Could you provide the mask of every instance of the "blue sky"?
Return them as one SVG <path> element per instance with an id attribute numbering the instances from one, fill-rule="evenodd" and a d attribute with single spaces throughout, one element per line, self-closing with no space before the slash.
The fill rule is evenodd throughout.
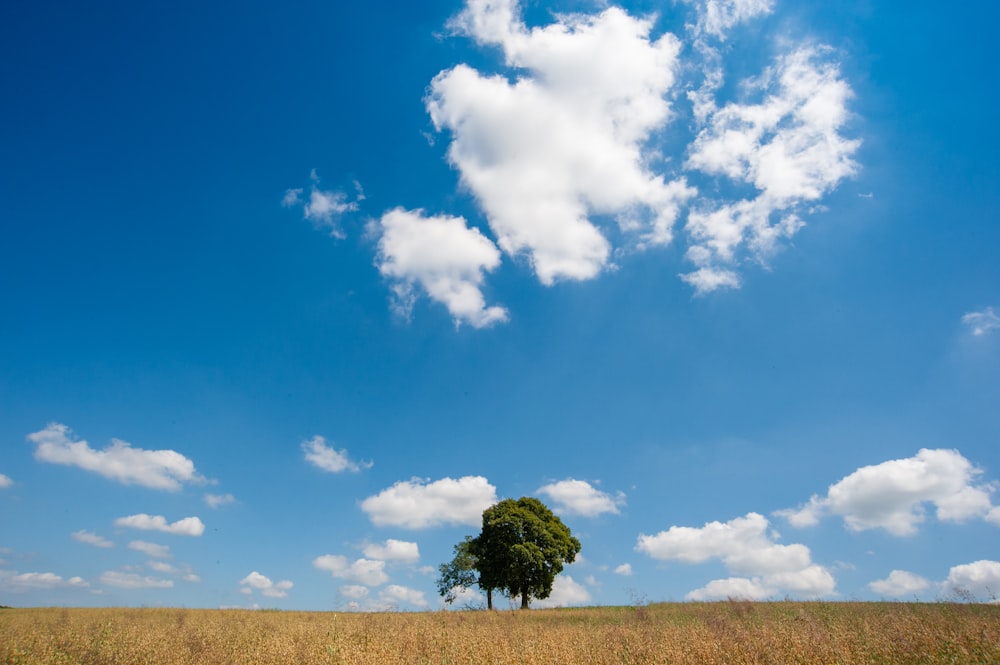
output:
<path id="1" fill-rule="evenodd" d="M 0 314 L 0 604 L 225 606 L 312 609 L 436 609 L 435 570 L 493 501 L 532 494 L 551 506 L 582 541 L 582 557 L 561 575 L 549 603 L 570 605 L 715 598 L 938 599 L 963 591 L 988 601 L 1000 590 L 1000 457 L 996 443 L 1000 361 L 998 90 L 989 47 L 997 10 L 971 4 L 701 0 L 670 2 L 457 0 L 411 3 L 303 3 L 293 8 L 241 3 L 7 3 L 0 12 Z"/>

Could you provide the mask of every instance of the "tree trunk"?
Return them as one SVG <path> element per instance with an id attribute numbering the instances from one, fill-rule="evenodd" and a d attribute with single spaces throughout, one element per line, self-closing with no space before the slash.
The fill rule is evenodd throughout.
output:
<path id="1" fill-rule="evenodd" d="M 491 587 L 486 589 L 488 609 L 491 610 L 493 609 L 492 595 L 492 591 Z"/>
<path id="2" fill-rule="evenodd" d="M 521 609 L 529 609 L 529 595 L 527 591 L 523 591 L 522 594 Z"/>

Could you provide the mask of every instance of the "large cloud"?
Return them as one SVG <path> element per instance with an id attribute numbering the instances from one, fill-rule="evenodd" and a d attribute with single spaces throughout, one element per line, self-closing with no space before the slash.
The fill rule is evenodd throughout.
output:
<path id="1" fill-rule="evenodd" d="M 699 201 L 690 213 L 686 227 L 693 241 L 686 255 L 699 269 L 684 276 L 700 293 L 740 283 L 730 268 L 738 261 L 740 248 L 747 245 L 754 256 L 764 261 L 773 252 L 779 239 L 791 237 L 803 226 L 801 204 L 813 202 L 858 170 L 852 156 L 861 143 L 839 135 L 849 116 L 846 105 L 853 93 L 824 49 L 803 47 L 786 54 L 749 87 L 766 95 L 760 103 L 730 103 L 707 114 L 707 122 L 692 144 L 686 167 L 755 188 L 755 197 L 729 202 Z"/>
<path id="2" fill-rule="evenodd" d="M 606 513 L 619 514 L 619 508 L 624 502 L 624 495 L 620 492 L 614 496 L 596 489 L 586 481 L 571 479 L 568 479 L 548 484 L 538 489 L 537 493 L 547 496 L 555 502 L 554 510 L 558 513 L 579 515 L 591 517 Z"/>
<path id="3" fill-rule="evenodd" d="M 967 599 L 979 602 L 987 602 L 996 603 L 1000 602 L 1000 562 L 991 560 L 980 560 L 972 563 L 955 566 L 951 568 L 947 579 L 943 584 L 944 591 L 949 594 L 956 594 Z"/>
<path id="4" fill-rule="evenodd" d="M 146 514 L 136 514 L 130 516 L 122 517 L 115 520 L 115 524 L 118 526 L 143 530 L 151 530 L 175 535 L 200 536 L 204 533 L 205 525 L 198 517 L 194 516 L 181 519 L 169 524 L 164 517 L 158 515 L 154 516 Z"/>
<path id="5" fill-rule="evenodd" d="M 586 604 L 591 601 L 590 592 L 582 585 L 577 582 L 568 574 L 562 574 L 555 578 L 549 598 L 533 600 L 533 606 L 537 608 L 544 608 L 563 607 Z"/>
<path id="6" fill-rule="evenodd" d="M 815 525 L 824 513 L 842 516 L 848 528 L 854 531 L 881 529 L 898 536 L 907 536 L 916 533 L 918 525 L 925 520 L 925 504 L 933 504 L 938 520 L 959 522 L 974 518 L 990 519 L 992 484 L 976 484 L 976 479 L 983 473 L 956 450 L 940 449 L 921 449 L 914 457 L 887 461 L 876 465 L 862 467 L 829 487 L 826 497 L 813 496 L 808 503 L 797 509 L 782 510 L 777 512 L 795 526 Z"/>
<path id="7" fill-rule="evenodd" d="M 928 588 L 931 584 L 928 580 L 916 574 L 901 570 L 892 570 L 886 579 L 871 582 L 868 586 L 872 591 L 886 597 L 895 598 L 911 597 Z"/>
<path id="8" fill-rule="evenodd" d="M 702 600 L 710 598 L 741 597 L 760 599 L 782 593 L 809 598 L 831 595 L 834 591 L 835 580 L 827 569 L 812 562 L 809 548 L 801 544 L 784 545 L 774 542 L 775 535 L 769 532 L 769 521 L 758 513 L 749 513 L 745 516 L 724 523 L 713 521 L 699 528 L 675 526 L 654 535 L 640 534 L 635 550 L 645 553 L 655 559 L 694 564 L 717 558 L 733 573 L 739 577 L 713 581 L 708 586 L 689 593 L 689 599 Z"/>
<path id="9" fill-rule="evenodd" d="M 666 244 L 681 204 L 694 193 L 683 181 L 669 182 L 649 170 L 642 147 L 653 131 L 664 125 L 671 111 L 665 96 L 674 84 L 681 43 L 670 33 L 651 40 L 652 21 L 634 18 L 615 6 L 595 15 L 562 16 L 550 26 L 529 29 L 522 21 L 516 0 L 471 0 L 452 26 L 481 44 L 501 47 L 508 66 L 520 75 L 514 83 L 502 76 L 485 76 L 465 64 L 442 72 L 432 81 L 426 107 L 437 129 L 452 132 L 448 157 L 483 208 L 502 249 L 511 255 L 526 253 L 541 282 L 548 285 L 559 279 L 589 279 L 608 265 L 611 244 L 590 218 L 595 214 L 615 215 L 621 227 L 636 232 L 645 243 Z"/>
<path id="10" fill-rule="evenodd" d="M 35 458 L 41 461 L 78 467 L 128 485 L 139 485 L 160 490 L 177 491 L 186 483 L 202 483 L 205 479 L 198 474 L 192 461 L 174 450 L 146 450 L 132 447 L 129 443 L 114 438 L 110 446 L 102 450 L 95 450 L 84 440 L 73 440 L 71 431 L 65 424 L 51 423 L 44 429 L 28 435 L 27 439 L 36 445 Z"/>
<path id="11" fill-rule="evenodd" d="M 475 526 L 480 524 L 483 511 L 497 501 L 496 488 L 483 476 L 466 476 L 458 479 L 446 478 L 432 482 L 419 479 L 398 482 L 375 496 L 368 497 L 361 504 L 361 508 L 376 526 L 397 526 L 410 529 L 419 529 L 442 525 L 464 525 Z"/>
<path id="12" fill-rule="evenodd" d="M 417 287 L 432 299 L 445 305 L 457 324 L 464 323 L 480 328 L 508 320 L 508 311 L 500 305 L 487 306 L 481 289 L 484 273 L 494 270 L 500 263 L 500 253 L 491 241 L 474 228 L 469 228 L 464 218 L 444 215 L 426 216 L 422 210 L 411 211 L 397 208 L 384 214 L 372 229 L 379 235 L 377 265 L 381 274 L 392 281 L 396 311 L 408 318 L 417 294 Z"/>

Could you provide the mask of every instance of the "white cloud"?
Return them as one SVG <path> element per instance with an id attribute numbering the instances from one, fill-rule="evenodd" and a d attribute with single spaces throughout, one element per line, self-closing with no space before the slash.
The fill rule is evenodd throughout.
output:
<path id="1" fill-rule="evenodd" d="M 691 601 L 704 601 L 725 599 L 766 600 L 774 595 L 775 589 L 763 585 L 760 580 L 735 577 L 713 580 L 703 587 L 692 591 L 685 595 L 685 599 Z"/>
<path id="2" fill-rule="evenodd" d="M 959 593 L 967 598 L 982 602 L 988 602 L 995 603 L 1000 602 L 1000 562 L 989 560 L 980 560 L 972 563 L 951 567 L 947 580 L 943 584 L 945 593 Z"/>
<path id="3" fill-rule="evenodd" d="M 624 494 L 620 492 L 613 496 L 597 489 L 585 481 L 573 479 L 567 479 L 546 485 L 538 489 L 537 493 L 545 495 L 552 499 L 555 503 L 554 509 L 556 513 L 572 514 L 593 517 L 606 513 L 619 514 L 619 506 L 624 504 Z"/>
<path id="4" fill-rule="evenodd" d="M 921 576 L 902 570 L 892 570 L 886 579 L 873 581 L 868 586 L 872 591 L 885 597 L 894 598 L 901 598 L 915 595 L 929 587 L 931 582 Z"/>
<path id="5" fill-rule="evenodd" d="M 363 552 L 365 556 L 371 559 L 384 560 L 391 560 L 413 562 L 419 560 L 419 551 L 417 543 L 397 540 L 393 539 L 387 539 L 384 545 L 369 544 L 364 548 Z"/>
<path id="6" fill-rule="evenodd" d="M 169 524 L 164 517 L 159 515 L 153 516 L 146 514 L 136 514 L 130 516 L 122 517 L 115 520 L 115 524 L 118 526 L 143 530 L 153 530 L 175 535 L 200 536 L 204 533 L 205 527 L 202 521 L 197 517 L 188 517 Z"/>
<path id="7" fill-rule="evenodd" d="M 698 13 L 698 21 L 695 28 L 696 33 L 704 33 L 714 36 L 719 39 L 725 39 L 729 30 L 735 26 L 756 17 L 769 14 L 773 8 L 773 0 L 685 0 L 695 5 Z"/>
<path id="8" fill-rule="evenodd" d="M 409 529 L 419 529 L 443 525 L 463 525 L 476 526 L 481 524 L 482 513 L 487 508 L 497 502 L 496 489 L 484 476 L 466 476 L 458 479 L 446 478 L 432 482 L 419 479 L 398 482 L 374 496 L 369 497 L 360 504 L 362 509 L 376 526 L 397 526 Z"/>
<path id="9" fill-rule="evenodd" d="M 834 591 L 835 581 L 827 568 L 812 563 L 809 547 L 801 544 L 784 545 L 774 542 L 778 535 L 768 531 L 770 522 L 757 512 L 748 514 L 725 523 L 713 521 L 700 528 L 674 526 L 655 535 L 640 534 L 635 549 L 659 560 L 695 564 L 714 559 L 720 560 L 731 573 L 749 578 L 744 582 L 730 580 L 718 580 L 694 593 L 699 598 L 703 598 L 717 589 L 743 585 L 745 592 L 764 593 L 769 596 L 781 593 L 811 598 L 829 595 Z M 740 597 L 757 598 L 752 594 Z"/>
<path id="10" fill-rule="evenodd" d="M 236 502 L 235 497 L 231 494 L 218 495 L 216 494 L 204 494 L 204 502 L 211 508 L 216 509 L 222 506 L 232 504 Z"/>
<path id="11" fill-rule="evenodd" d="M 313 566 L 318 569 L 329 572 L 334 578 L 347 580 L 366 586 L 377 586 L 383 584 L 390 579 L 384 571 L 386 561 L 361 558 L 350 563 L 346 557 L 338 555 L 324 555 L 314 559 Z"/>
<path id="12" fill-rule="evenodd" d="M 0 489 L 5 489 L 11 487 L 13 483 L 12 479 L 4 474 L 0 474 Z"/>
<path id="13" fill-rule="evenodd" d="M 301 442 L 301 448 L 305 454 L 305 459 L 318 468 L 333 473 L 337 473 L 345 471 L 358 472 L 363 469 L 367 469 L 373 466 L 373 462 L 356 462 L 351 460 L 346 449 L 337 450 L 327 445 L 324 437 L 317 435 L 311 439 Z"/>
<path id="14" fill-rule="evenodd" d="M 280 581 L 276 583 L 269 578 L 256 571 L 253 571 L 240 581 L 241 592 L 251 596 L 253 590 L 260 591 L 263 596 L 271 598 L 286 598 L 289 590 L 294 586 L 292 582 L 287 580 Z"/>
<path id="15" fill-rule="evenodd" d="M 361 600 L 367 597 L 370 592 L 367 587 L 360 585 L 346 585 L 339 588 L 338 591 L 342 596 L 355 600 Z"/>
<path id="16" fill-rule="evenodd" d="M 379 592 L 379 598 L 383 603 L 400 604 L 410 604 L 419 607 L 426 607 L 428 604 L 424 596 L 424 592 L 403 586 L 397 585 L 389 585 Z"/>
<path id="17" fill-rule="evenodd" d="M 477 229 L 468 227 L 465 218 L 443 215 L 426 217 L 422 210 L 409 211 L 397 208 L 384 214 L 373 228 L 379 235 L 377 265 L 383 276 L 393 281 L 394 307 L 403 317 L 409 317 L 418 287 L 433 300 L 445 305 L 457 324 L 466 323 L 479 329 L 508 320 L 508 311 L 500 305 L 487 306 L 481 288 L 485 272 L 491 272 L 500 265 L 500 253 L 496 246 Z"/>
<path id="18" fill-rule="evenodd" d="M 533 606 L 539 609 L 543 608 L 564 607 L 584 604 L 590 602 L 591 598 L 589 591 L 582 585 L 576 582 L 569 574 L 557 575 L 554 581 L 552 591 L 549 598 L 533 600 Z"/>
<path id="19" fill-rule="evenodd" d="M 630 563 L 625 563 L 618 566 L 614 569 L 614 573 L 619 575 L 626 576 L 631 576 L 633 573 L 633 571 Z"/>
<path id="20" fill-rule="evenodd" d="M 793 236 L 805 224 L 796 212 L 801 204 L 815 201 L 838 185 L 840 181 L 855 174 L 858 167 L 852 158 L 861 141 L 846 139 L 839 134 L 849 117 L 846 104 L 853 94 L 834 63 L 825 60 L 825 50 L 805 46 L 783 56 L 758 79 L 745 82 L 744 88 L 768 95 L 761 103 L 731 103 L 707 113 L 707 123 L 692 143 L 686 167 L 756 188 L 755 198 L 726 203 L 699 203 L 690 213 L 686 227 L 693 242 L 686 256 L 699 268 L 684 278 L 701 292 L 738 285 L 736 278 L 726 267 L 736 262 L 738 249 L 746 245 L 757 259 L 766 260 L 781 239 Z"/>
<path id="21" fill-rule="evenodd" d="M 27 439 L 36 445 L 34 456 L 40 461 L 79 467 L 127 485 L 139 485 L 158 490 L 177 491 L 186 483 L 201 483 L 205 480 L 198 474 L 192 461 L 174 450 L 146 450 L 132 447 L 129 443 L 114 438 L 110 446 L 102 450 L 95 450 L 84 440 L 73 440 L 71 430 L 63 424 L 51 423 L 45 429 L 28 435 Z"/>
<path id="22" fill-rule="evenodd" d="M 101 583 L 121 588 L 130 589 L 155 588 L 172 588 L 174 584 L 173 580 L 143 576 L 136 573 L 128 573 L 116 571 L 106 571 L 100 577 Z"/>
<path id="23" fill-rule="evenodd" d="M 1000 316 L 997 315 L 992 307 L 987 307 L 983 310 L 966 313 L 962 318 L 962 322 L 969 327 L 973 335 L 980 336 L 987 334 L 994 330 L 1000 329 Z"/>
<path id="24" fill-rule="evenodd" d="M 112 542 L 92 532 L 84 530 L 74 532 L 71 537 L 76 541 L 101 548 L 110 548 L 114 546 Z"/>
<path id="25" fill-rule="evenodd" d="M 129 549 L 141 552 L 151 557 L 158 558 L 170 558 L 171 555 L 169 546 L 157 544 L 139 540 L 134 540 L 127 545 Z"/>
<path id="26" fill-rule="evenodd" d="M 364 200 L 364 195 L 359 183 L 355 182 L 356 194 L 354 199 L 350 201 L 347 194 L 341 191 L 323 190 L 319 188 L 320 179 L 314 168 L 309 176 L 312 182 L 307 202 L 303 200 L 304 188 L 295 188 L 286 190 L 281 203 L 285 207 L 294 207 L 303 206 L 303 217 L 317 225 L 328 229 L 331 236 L 341 239 L 346 237 L 340 226 L 340 219 L 345 213 L 358 211 L 360 201 Z"/>
<path id="27" fill-rule="evenodd" d="M 560 279 L 591 279 L 608 266 L 611 245 L 591 216 L 614 215 L 621 229 L 636 233 L 641 243 L 652 245 L 669 243 L 680 206 L 695 193 L 682 179 L 670 183 L 647 167 L 653 156 L 643 152 L 645 141 L 671 117 L 666 95 L 674 85 L 681 43 L 671 33 L 651 40 L 652 20 L 634 18 L 615 6 L 595 15 L 562 15 L 551 25 L 529 29 L 522 21 L 516 0 L 470 0 L 452 26 L 481 44 L 500 46 L 508 66 L 519 75 L 513 84 L 505 76 L 485 76 L 465 64 L 441 72 L 433 79 L 425 105 L 437 129 L 452 133 L 448 157 L 485 212 L 501 248 L 510 255 L 527 254 L 540 281 L 548 285 Z"/>
<path id="28" fill-rule="evenodd" d="M 73 577 L 65 581 L 61 576 L 50 572 L 41 573 L 33 572 L 19 574 L 15 571 L 0 571 L 0 590 L 17 593 L 36 590 L 45 590 L 58 588 L 75 587 L 80 588 L 90 586 L 87 582 L 80 577 Z"/>
<path id="29" fill-rule="evenodd" d="M 178 568 L 168 563 L 156 560 L 147 562 L 147 566 L 152 570 L 159 573 L 168 574 L 176 574 L 180 572 Z"/>
<path id="30" fill-rule="evenodd" d="M 918 525 L 925 520 L 925 504 L 934 504 L 938 520 L 959 522 L 972 518 L 990 519 L 995 509 L 991 505 L 992 484 L 975 484 L 975 479 L 983 473 L 956 450 L 940 449 L 921 449 L 914 457 L 894 460 L 860 468 L 830 487 L 826 497 L 813 496 L 804 507 L 776 512 L 795 526 L 814 525 L 823 513 L 830 513 L 842 516 L 848 528 L 857 531 L 880 528 L 894 535 L 907 536 L 916 533 Z"/>

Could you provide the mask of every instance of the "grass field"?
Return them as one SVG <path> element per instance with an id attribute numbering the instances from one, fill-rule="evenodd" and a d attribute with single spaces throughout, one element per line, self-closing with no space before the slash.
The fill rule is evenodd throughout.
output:
<path id="1" fill-rule="evenodd" d="M 1000 606 L 976 604 L 742 602 L 655 604 L 649 606 L 552 610 L 353 614 L 227 610 L 151 609 L 5 609 L 0 612 L 0 663 L 83 663 L 97 665 L 255 663 L 293 664 L 348 663 L 467 663 L 471 664 L 574 663 L 688 663 L 692 664 L 793 663 L 812 664 L 857 663 L 1000 663 Z"/>

